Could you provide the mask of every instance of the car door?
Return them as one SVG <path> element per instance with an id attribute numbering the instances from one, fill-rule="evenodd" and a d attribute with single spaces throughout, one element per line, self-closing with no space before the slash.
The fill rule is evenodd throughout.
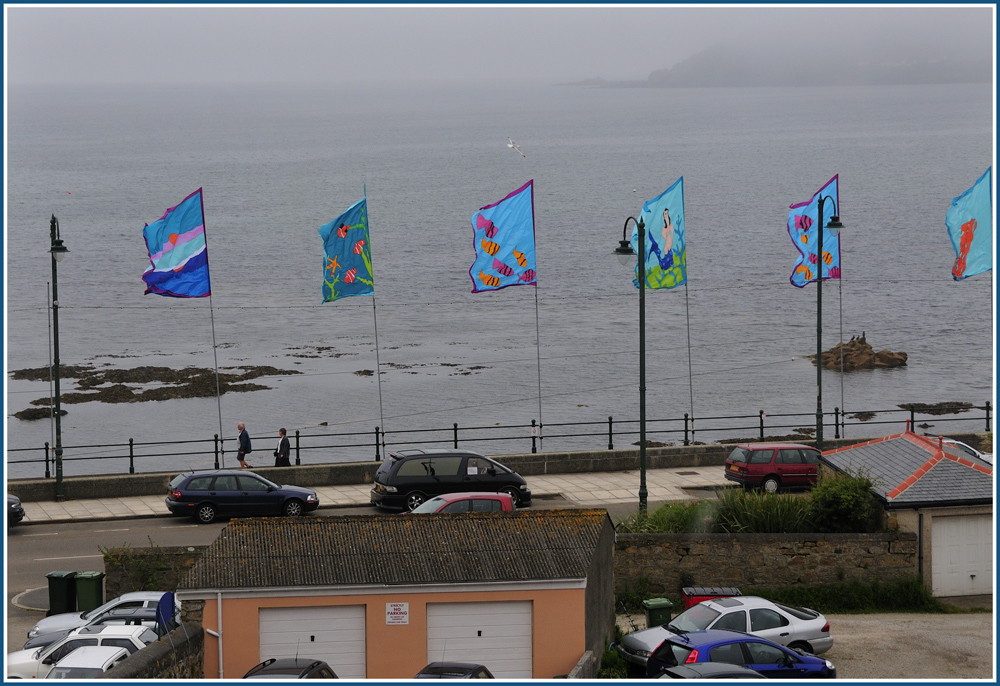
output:
<path id="1" fill-rule="evenodd" d="M 771 608 L 755 608 L 750 610 L 750 633 L 782 645 L 789 643 L 791 639 L 791 628 L 789 619 Z"/>
<path id="2" fill-rule="evenodd" d="M 94 638 L 72 638 L 52 649 L 46 654 L 42 656 L 37 668 L 36 674 L 40 678 L 44 678 L 52 667 L 54 665 L 76 649 L 85 646 L 94 646 L 98 645 L 98 640 L 95 636 Z"/>
<path id="3" fill-rule="evenodd" d="M 248 516 L 253 516 L 275 514 L 280 514 L 281 506 L 281 498 L 271 491 L 268 484 L 256 476 L 241 473 L 237 478 L 240 486 L 242 499 L 241 511 Z"/>
<path id="4" fill-rule="evenodd" d="M 747 632 L 747 616 L 745 610 L 739 609 L 721 615 L 709 628 L 714 629 L 723 629 L 743 632 Z"/>
<path id="5" fill-rule="evenodd" d="M 724 663 L 744 666 L 746 663 L 746 655 L 741 646 L 741 642 L 732 642 L 711 647 L 708 652 L 708 657 L 707 661 L 715 663 Z M 733 614 L 744 614 L 741 612 Z"/>
<path id="6" fill-rule="evenodd" d="M 242 514 L 242 494 L 235 474 L 228 474 L 216 476 L 209 494 L 209 499 L 216 504 L 218 515 L 229 516 Z"/>
<path id="7" fill-rule="evenodd" d="M 804 486 L 807 482 L 807 476 L 808 466 L 803 461 L 800 449 L 779 449 L 775 461 L 775 468 L 777 472 L 781 477 L 783 485 L 790 486 Z"/>
<path id="8" fill-rule="evenodd" d="M 751 641 L 745 641 L 743 646 L 747 654 L 747 662 L 746 666 L 758 672 L 768 678 L 778 678 L 789 679 L 802 678 L 806 671 L 805 665 L 789 653 L 776 646 L 761 642 Z"/>
<path id="9" fill-rule="evenodd" d="M 468 456 L 465 461 L 461 470 L 463 483 L 467 491 L 498 491 L 497 472 L 490 460 L 484 457 Z"/>
<path id="10" fill-rule="evenodd" d="M 449 493 L 460 492 L 465 490 L 463 478 L 459 472 L 466 457 L 459 455 L 436 455 L 431 458 L 431 477 L 428 482 L 428 495 L 434 496 Z"/>
<path id="11" fill-rule="evenodd" d="M 805 467 L 805 482 L 811 484 L 817 483 L 820 452 L 810 449 L 800 449 Z"/>

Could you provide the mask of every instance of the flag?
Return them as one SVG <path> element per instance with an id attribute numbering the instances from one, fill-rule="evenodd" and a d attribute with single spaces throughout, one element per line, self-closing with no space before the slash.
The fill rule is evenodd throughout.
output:
<path id="1" fill-rule="evenodd" d="M 789 281 L 792 285 L 801 288 L 815 279 L 818 264 L 822 265 L 822 279 L 841 279 L 840 258 L 840 236 L 824 226 L 834 214 L 839 216 L 838 174 L 836 175 L 806 202 L 790 205 L 787 223 L 787 232 L 800 255 L 795 264 Z M 818 199 L 824 196 L 823 260 L 817 258 L 819 235 L 816 229 L 818 214 Z"/>
<path id="2" fill-rule="evenodd" d="M 143 234 L 151 263 L 142 276 L 147 286 L 145 294 L 153 293 L 173 297 L 205 297 L 211 295 L 202 196 L 202 189 L 200 188 L 176 206 L 168 209 L 162 217 L 152 224 L 144 225 Z"/>
<path id="3" fill-rule="evenodd" d="M 640 215 L 646 231 L 644 242 L 646 278 L 646 289 L 673 288 L 686 283 L 686 252 L 684 214 L 683 178 L 680 177 L 675 183 L 657 197 L 646 202 Z M 632 232 L 630 244 L 634 252 L 638 255 L 638 228 L 634 227 Z M 639 265 L 637 262 L 635 284 L 638 289 L 638 273 Z"/>
<path id="4" fill-rule="evenodd" d="M 971 188 L 953 200 L 946 214 L 946 224 L 950 239 L 956 254 L 956 260 L 952 270 L 953 279 L 960 280 L 992 269 L 992 209 L 991 166 L 976 182 Z"/>
<path id="5" fill-rule="evenodd" d="M 324 263 L 323 302 L 331 302 L 343 297 L 367 295 L 374 294 L 374 288 L 366 198 L 353 205 L 336 219 L 320 228 L 319 233 L 323 241 L 324 249 Z"/>
<path id="6" fill-rule="evenodd" d="M 473 282 L 473 293 L 519 285 L 536 285 L 537 274 L 536 270 L 533 207 L 533 180 L 529 180 L 526 184 L 497 203 L 482 208 L 470 217 L 474 233 L 473 239 L 476 256 L 469 272 Z"/>

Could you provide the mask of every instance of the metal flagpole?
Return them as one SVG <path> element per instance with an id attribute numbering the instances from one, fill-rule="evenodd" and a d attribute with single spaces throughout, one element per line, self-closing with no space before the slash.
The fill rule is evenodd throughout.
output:
<path id="1" fill-rule="evenodd" d="M 544 437 L 543 433 L 542 406 L 541 383 L 540 356 L 539 310 L 538 301 L 538 297 L 537 276 L 536 275 L 535 294 L 536 326 L 536 348 L 538 387 L 539 426 L 539 447 L 543 447 L 542 441 Z M 537 252 L 536 254 L 536 268 L 537 266 Z"/>
<path id="2" fill-rule="evenodd" d="M 689 368 L 689 392 L 691 415 L 691 437 L 693 441 L 695 433 L 694 423 L 695 419 L 693 400 L 693 381 L 692 360 L 690 330 L 690 320 L 688 291 L 686 273 L 685 271 L 685 299 L 687 334 L 687 340 Z"/>
<path id="3" fill-rule="evenodd" d="M 838 280 L 838 285 L 840 312 L 840 369 L 841 373 L 840 377 L 841 395 L 841 438 L 846 438 L 845 432 L 846 424 L 843 420 L 845 408 L 844 399 L 844 376 L 843 329 L 842 285 L 842 275 Z"/>
<path id="4" fill-rule="evenodd" d="M 372 255 L 371 262 L 371 273 L 373 288 L 372 294 L 374 335 L 375 339 L 376 365 L 377 369 L 376 372 L 380 414 L 380 419 L 382 435 L 382 447 L 385 448 L 385 428 L 381 387 L 381 379 L 378 336 L 377 333 L 377 319 L 374 286 L 374 258 Z M 366 218 L 366 222 L 369 230 L 369 249 L 371 252 L 370 229 L 369 213 L 367 206 L 367 193 L 366 182 L 363 186 L 364 190 Z"/>
<path id="5" fill-rule="evenodd" d="M 48 349 L 49 359 L 50 411 L 50 433 L 51 437 L 50 442 L 51 449 L 54 450 L 55 443 L 54 432 L 54 403 L 52 357 L 52 330 L 51 313 L 48 302 L 51 303 L 51 283 L 47 281 L 47 298 L 46 307 L 49 342 L 49 347 Z M 46 461 L 46 473 L 48 470 L 48 461 Z M 50 476 L 47 472 L 46 479 Z"/>
<path id="6" fill-rule="evenodd" d="M 211 292 L 210 275 L 209 270 L 209 291 L 210 315 L 213 343 L 213 356 L 214 360 L 217 390 L 217 400 L 219 424 L 220 430 L 219 434 L 220 446 L 220 466 L 225 469 L 224 458 L 224 438 L 222 421 L 221 402 L 221 394 L 217 353 L 217 348 L 214 318 L 214 310 Z M 208 238 L 204 207 L 203 189 L 198 189 L 201 190 L 200 196 L 204 235 L 205 237 L 205 248 L 206 264 L 208 259 Z"/>

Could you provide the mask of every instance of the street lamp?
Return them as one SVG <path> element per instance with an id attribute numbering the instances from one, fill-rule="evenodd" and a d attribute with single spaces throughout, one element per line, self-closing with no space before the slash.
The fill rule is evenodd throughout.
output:
<path id="1" fill-rule="evenodd" d="M 818 197 L 818 218 L 817 222 L 818 232 L 817 269 L 817 398 L 816 421 L 816 447 L 822 451 L 823 437 L 822 379 L 822 274 L 824 261 L 823 256 L 823 227 L 824 205 L 827 200 L 834 205 L 834 211 L 827 226 L 834 235 L 838 235 L 843 226 L 839 220 L 838 209 L 832 196 L 822 196 Z"/>
<path id="2" fill-rule="evenodd" d="M 56 500 L 61 501 L 65 499 L 63 480 L 63 473 L 61 431 L 60 374 L 59 345 L 58 308 L 57 263 L 61 261 L 69 251 L 64 245 L 60 237 L 58 220 L 53 214 L 50 223 L 52 278 L 52 307 L 54 355 L 53 360 L 55 431 Z"/>
<path id="3" fill-rule="evenodd" d="M 644 293 L 646 286 L 645 263 L 645 227 L 642 218 L 637 220 L 630 216 L 625 221 L 622 240 L 614 252 L 622 266 L 630 265 L 632 257 L 636 256 L 626 238 L 626 232 L 629 221 L 635 222 L 638 229 L 639 291 L 639 401 L 640 423 L 639 461 L 640 465 L 639 508 L 640 515 L 647 512 L 646 459 L 645 364 L 645 316 Z"/>

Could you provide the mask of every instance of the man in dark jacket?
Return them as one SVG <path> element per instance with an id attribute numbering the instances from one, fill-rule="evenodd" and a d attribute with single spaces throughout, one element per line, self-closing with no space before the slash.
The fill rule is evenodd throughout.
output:
<path id="1" fill-rule="evenodd" d="M 250 468 L 246 461 L 246 455 L 252 452 L 250 437 L 243 422 L 239 422 L 237 426 L 239 433 L 239 438 L 238 459 L 242 468 L 245 469 Z"/>
<path id="2" fill-rule="evenodd" d="M 276 451 L 274 452 L 275 460 L 274 467 L 290 466 L 289 458 L 290 448 L 289 441 L 286 436 L 286 429 L 282 427 L 279 431 L 279 442 Z"/>

